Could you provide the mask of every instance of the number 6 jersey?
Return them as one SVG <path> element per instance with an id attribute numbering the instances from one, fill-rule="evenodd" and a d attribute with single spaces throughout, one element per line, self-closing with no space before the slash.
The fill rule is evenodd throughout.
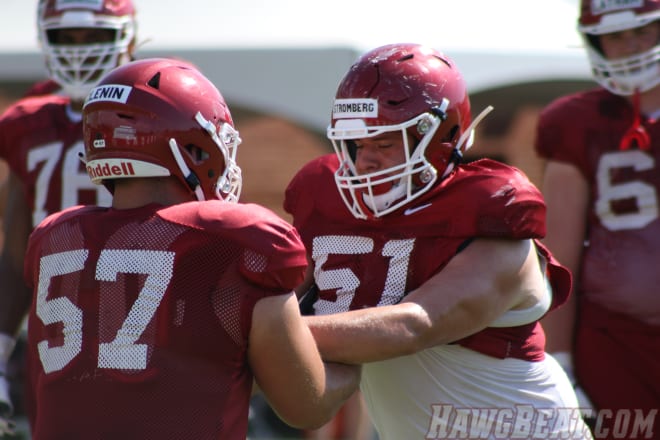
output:
<path id="1" fill-rule="evenodd" d="M 591 188 L 585 247 L 579 276 L 580 286 L 576 293 L 607 309 L 653 325 L 659 325 L 660 307 L 658 260 L 660 262 L 660 222 L 658 218 L 658 199 L 660 187 L 660 124 L 646 117 L 641 121 L 650 136 L 652 146 L 647 151 L 633 147 L 622 151 L 618 145 L 633 123 L 633 108 L 625 98 L 599 89 L 559 98 L 545 109 L 539 120 L 536 148 L 539 155 L 550 160 L 571 164 L 580 170 Z"/>

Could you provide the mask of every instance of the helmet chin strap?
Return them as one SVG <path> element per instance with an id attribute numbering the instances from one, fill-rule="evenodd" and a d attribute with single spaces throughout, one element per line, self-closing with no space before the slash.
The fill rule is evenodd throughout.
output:
<path id="1" fill-rule="evenodd" d="M 633 125 L 627 130 L 620 142 L 619 147 L 620 150 L 627 150 L 636 145 L 639 149 L 647 151 L 650 149 L 651 140 L 649 135 L 645 128 L 641 123 L 640 92 L 638 88 L 633 95 L 632 100 L 634 115 Z"/>
<path id="2" fill-rule="evenodd" d="M 172 153 L 177 164 L 190 188 L 195 194 L 198 201 L 202 201 L 205 200 L 205 197 L 197 177 L 189 168 L 185 162 L 181 154 L 180 150 L 176 141 L 173 137 L 169 141 L 169 146 Z"/>

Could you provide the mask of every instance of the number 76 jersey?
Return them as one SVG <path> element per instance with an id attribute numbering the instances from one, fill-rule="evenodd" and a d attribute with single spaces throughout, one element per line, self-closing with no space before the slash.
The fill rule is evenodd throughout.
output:
<path id="1" fill-rule="evenodd" d="M 32 213 L 32 228 L 48 215 L 68 207 L 81 204 L 96 204 L 106 206 L 110 204 L 111 196 L 104 186 L 92 183 L 78 155 L 83 152 L 81 115 L 71 111 L 68 97 L 53 95 L 26 97 L 10 106 L 0 118 L 0 158 L 7 161 L 12 171 L 23 183 L 26 193 L 26 202 Z"/>

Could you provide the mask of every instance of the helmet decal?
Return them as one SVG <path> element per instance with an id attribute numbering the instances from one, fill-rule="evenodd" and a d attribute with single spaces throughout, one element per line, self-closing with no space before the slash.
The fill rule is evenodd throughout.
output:
<path id="1" fill-rule="evenodd" d="M 104 101 L 109 102 L 126 103 L 133 88 L 129 86 L 109 84 L 96 87 L 92 90 L 86 99 L 84 105 L 94 102 Z"/>
<path id="2" fill-rule="evenodd" d="M 591 8 L 594 15 L 604 14 L 626 9 L 643 7 L 644 0 L 591 0 Z"/>
<path id="3" fill-rule="evenodd" d="M 55 9 L 60 10 L 79 8 L 88 9 L 101 10 L 103 6 L 103 0 L 56 0 L 55 5 Z"/>
<path id="4" fill-rule="evenodd" d="M 333 106 L 332 117 L 335 119 L 369 118 L 378 117 L 378 100 L 376 99 L 366 98 L 368 99 L 336 99 Z"/>

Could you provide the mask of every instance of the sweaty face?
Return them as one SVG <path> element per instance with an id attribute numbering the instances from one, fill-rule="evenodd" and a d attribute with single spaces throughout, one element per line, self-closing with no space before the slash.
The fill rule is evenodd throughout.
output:
<path id="1" fill-rule="evenodd" d="M 644 26 L 623 31 L 604 34 L 600 36 L 600 42 L 604 56 L 609 59 L 614 59 L 623 58 L 642 53 L 649 50 L 655 46 L 660 42 L 660 21 L 655 21 Z"/>
<path id="2" fill-rule="evenodd" d="M 356 172 L 360 175 L 381 171 L 391 167 L 403 164 L 406 160 L 403 138 L 400 131 L 385 133 L 374 137 L 359 139 L 354 141 L 355 149 L 355 164 Z"/>

